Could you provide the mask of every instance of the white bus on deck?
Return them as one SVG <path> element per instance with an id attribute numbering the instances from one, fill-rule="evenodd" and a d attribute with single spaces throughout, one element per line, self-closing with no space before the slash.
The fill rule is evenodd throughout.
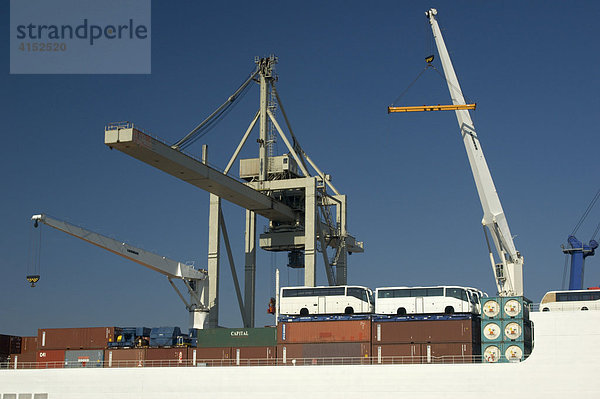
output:
<path id="1" fill-rule="evenodd" d="M 568 311 L 591 310 L 600 310 L 600 289 L 594 288 L 595 289 L 579 290 L 555 291 L 551 291 L 545 294 L 541 301 L 540 306 L 540 311 Z"/>
<path id="2" fill-rule="evenodd" d="M 480 314 L 481 306 L 481 298 L 488 295 L 477 289 L 468 287 L 452 286 L 433 286 L 429 287 L 385 287 L 376 289 L 376 314 L 383 314 L 405 315 L 410 314 L 442 314 L 465 313 Z"/>
<path id="3" fill-rule="evenodd" d="M 345 314 L 349 315 L 362 313 L 364 314 L 373 313 L 374 307 L 372 291 L 368 288 L 360 286 L 327 286 L 323 287 L 285 287 L 281 288 L 279 303 L 280 315 L 296 315 L 305 316 L 312 315 Z"/>

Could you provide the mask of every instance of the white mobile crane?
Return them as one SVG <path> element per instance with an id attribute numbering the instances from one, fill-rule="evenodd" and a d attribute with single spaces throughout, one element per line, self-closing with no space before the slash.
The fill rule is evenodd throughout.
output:
<path id="1" fill-rule="evenodd" d="M 499 260 L 497 264 L 488 241 L 489 254 L 498 291 L 500 296 L 523 296 L 523 256 L 516 250 L 508 224 L 497 193 L 468 109 L 464 108 L 456 108 L 455 110 L 458 122 L 484 213 L 482 223 L 490 231 Z M 426 14 L 431 26 L 453 104 L 455 106 L 465 106 L 466 104 L 439 27 L 436 20 L 437 10 L 432 8 Z"/>
<path id="2" fill-rule="evenodd" d="M 71 224 L 60 220 L 55 219 L 43 214 L 32 215 L 35 228 L 40 222 L 104 249 L 165 275 L 185 305 L 190 314 L 190 328 L 200 329 L 204 328 L 205 321 L 208 315 L 208 310 L 206 306 L 208 294 L 208 282 L 207 271 L 202 269 L 199 270 L 190 265 L 179 262 L 133 246 Z M 190 301 L 186 300 L 181 292 L 175 284 L 174 279 L 182 280 L 190 296 Z"/>

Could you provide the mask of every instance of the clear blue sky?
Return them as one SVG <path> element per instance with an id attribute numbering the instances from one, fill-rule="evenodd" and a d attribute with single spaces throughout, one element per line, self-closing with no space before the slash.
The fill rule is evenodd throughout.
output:
<path id="1" fill-rule="evenodd" d="M 349 198 L 349 230 L 365 244 L 365 253 L 349 257 L 349 282 L 368 286 L 454 284 L 477 286 L 492 294 L 495 290 L 480 221 L 482 212 L 453 112 L 387 116 L 386 109 L 422 69 L 431 47 L 431 33 L 424 15 L 427 5 L 407 1 L 237 2 L 154 2 L 152 12 L 152 75 L 9 75 L 8 40 L 9 2 L 2 2 L 0 19 L 5 36 L 1 42 L 0 109 L 3 142 L 0 158 L 2 177 L 0 249 L 2 254 L 0 288 L 0 333 L 35 335 L 37 328 L 114 325 L 187 325 L 187 314 L 164 277 L 45 226 L 42 239 L 41 282 L 34 290 L 25 281 L 32 215 L 41 211 L 176 259 L 207 265 L 208 194 L 103 145 L 103 127 L 110 121 L 131 120 L 172 143 L 183 136 L 231 94 L 253 68 L 254 56 L 278 55 L 279 91 L 296 133 L 306 151 Z M 465 94 L 479 104 L 473 117 L 518 249 L 525 255 L 525 294 L 536 302 L 548 290 L 561 288 L 564 260 L 560 248 L 598 188 L 599 51 L 596 41 L 599 2 L 492 2 L 438 1 L 439 21 Z M 257 108 L 258 91 L 255 87 L 221 124 L 189 150 L 195 155 L 208 143 L 210 162 L 223 168 Z M 257 326 L 273 323 L 265 308 L 274 291 L 272 271 L 279 266 L 284 284 L 302 281 L 300 273 L 286 270 L 286 255 L 259 252 L 257 288 Z M 449 102 L 448 91 L 438 76 L 428 72 L 402 100 L 405 105 Z M 226 259 L 222 260 L 221 325 L 241 325 Z M 224 209 L 240 274 L 243 269 L 243 210 L 229 204 Z M 600 284 L 600 259 L 587 259 L 586 286 Z M 594 211 L 578 235 L 587 242 L 600 218 L 600 209 Z M 258 150 L 252 139 L 244 157 L 255 157 Z M 323 266 L 319 263 L 319 283 L 326 283 Z"/>

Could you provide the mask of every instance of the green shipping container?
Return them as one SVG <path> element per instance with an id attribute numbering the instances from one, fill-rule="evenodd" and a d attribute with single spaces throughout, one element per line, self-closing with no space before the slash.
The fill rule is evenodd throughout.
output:
<path id="1" fill-rule="evenodd" d="M 276 328 L 272 327 L 265 327 L 263 328 L 219 328 L 198 330 L 198 347 L 208 348 L 217 347 L 243 347 L 266 346 L 276 346 Z"/>

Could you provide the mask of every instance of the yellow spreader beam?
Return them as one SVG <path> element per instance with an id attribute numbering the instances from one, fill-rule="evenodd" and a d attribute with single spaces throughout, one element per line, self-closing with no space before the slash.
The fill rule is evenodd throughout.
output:
<path id="1" fill-rule="evenodd" d="M 453 105 L 448 105 L 416 106 L 394 107 L 388 107 L 388 113 L 401 112 L 409 112 L 432 111 L 460 110 L 472 110 L 476 109 L 476 105 L 474 102 L 473 104 Z"/>

